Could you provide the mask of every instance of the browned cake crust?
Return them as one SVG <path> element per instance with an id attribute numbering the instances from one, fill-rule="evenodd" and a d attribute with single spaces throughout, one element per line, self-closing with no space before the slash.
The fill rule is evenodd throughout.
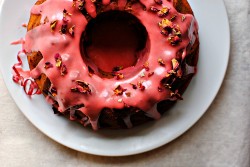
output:
<path id="1" fill-rule="evenodd" d="M 124 122 L 124 118 L 129 115 L 131 119 L 133 126 L 139 125 L 153 119 L 145 115 L 144 111 L 133 107 L 128 107 L 130 108 L 125 108 L 121 110 L 105 108 L 102 110 L 99 119 L 99 128 L 110 128 L 114 129 L 123 128 L 127 128 Z M 193 66 L 197 65 L 199 50 L 199 39 L 197 38 L 195 42 L 185 60 L 188 65 Z M 179 13 L 188 14 L 194 14 L 190 6 L 186 0 L 173 0 L 174 7 L 176 8 Z M 183 94 L 190 82 L 194 74 L 190 74 L 174 82 L 175 88 L 173 89 L 178 89 L 181 94 Z M 37 83 L 41 91 L 43 92 L 44 96 L 47 96 L 51 84 L 49 80 L 44 73 L 39 78 L 35 79 L 36 83 Z M 29 66 L 31 70 L 36 67 L 39 62 L 43 57 L 41 52 L 35 52 L 28 54 L 28 60 Z M 165 100 L 157 104 L 157 110 L 162 114 L 165 112 L 175 104 L 175 101 Z M 31 30 L 37 26 L 39 26 L 41 17 L 40 15 L 31 14 L 29 22 L 27 27 L 27 31 Z M 85 116 L 80 111 L 76 110 L 74 117 L 79 122 Z M 69 111 L 64 111 L 63 115 L 69 118 L 71 116 Z M 53 106 L 53 109 L 56 114 L 60 114 L 57 110 L 57 106 Z M 43 3 L 43 2 L 47 0 L 37 0 L 36 5 Z M 185 66 L 181 67 L 185 70 Z"/>

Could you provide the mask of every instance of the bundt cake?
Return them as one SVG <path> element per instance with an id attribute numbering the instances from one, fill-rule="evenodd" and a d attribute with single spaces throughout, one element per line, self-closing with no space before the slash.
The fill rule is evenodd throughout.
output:
<path id="1" fill-rule="evenodd" d="M 31 10 L 31 15 L 27 27 L 27 32 L 23 46 L 23 50 L 27 56 L 30 69 L 30 74 L 52 108 L 55 114 L 63 115 L 86 126 L 91 127 L 95 130 L 99 128 L 129 128 L 158 118 L 179 100 L 182 100 L 182 95 L 196 72 L 199 48 L 198 26 L 191 7 L 186 0 L 38 0 Z"/>

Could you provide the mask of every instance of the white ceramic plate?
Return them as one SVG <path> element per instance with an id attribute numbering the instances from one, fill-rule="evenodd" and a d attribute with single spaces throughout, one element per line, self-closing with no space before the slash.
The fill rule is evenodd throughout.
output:
<path id="1" fill-rule="evenodd" d="M 199 24 L 200 30 L 200 56 L 198 69 L 198 73 L 191 83 L 184 96 L 184 101 L 180 102 L 159 121 L 153 122 L 128 130 L 121 130 L 117 131 L 107 130 L 103 130 L 96 132 L 82 127 L 61 117 L 54 115 L 50 107 L 45 101 L 43 96 L 34 96 L 30 99 L 19 86 L 12 82 L 11 67 L 16 61 L 16 55 L 21 46 L 10 46 L 11 42 L 24 36 L 26 30 L 20 26 L 24 23 L 27 23 L 29 16 L 29 10 L 36 0 L 27 0 L 23 1 L 11 0 L 3 0 L 0 9 L 0 67 L 4 80 L 9 91 L 17 105 L 27 118 L 39 129 L 44 133 L 56 141 L 66 146 L 79 151 L 98 155 L 113 156 L 119 156 L 136 154 L 151 150 L 167 143 L 178 137 L 193 125 L 205 112 L 215 97 L 222 83 L 228 63 L 230 46 L 230 39 L 228 19 L 223 0 L 189 0 Z"/>

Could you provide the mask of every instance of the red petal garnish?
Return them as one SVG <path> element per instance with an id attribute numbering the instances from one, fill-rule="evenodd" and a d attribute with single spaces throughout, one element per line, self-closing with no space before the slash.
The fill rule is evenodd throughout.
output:
<path id="1" fill-rule="evenodd" d="M 72 15 L 68 13 L 66 9 L 64 9 L 63 12 L 63 19 L 61 19 L 65 22 L 69 22 L 68 21 L 66 17 L 68 15 Z"/>
<path id="2" fill-rule="evenodd" d="M 64 63 L 61 67 L 61 74 L 63 77 L 66 73 L 67 75 L 67 68 L 65 64 Z"/>
<path id="3" fill-rule="evenodd" d="M 147 71 L 149 71 L 149 62 L 145 62 L 143 66 L 143 68 Z"/>
<path id="4" fill-rule="evenodd" d="M 131 92 L 127 92 L 125 93 L 127 97 L 130 97 L 131 96 Z"/>
<path id="5" fill-rule="evenodd" d="M 176 19 L 177 15 L 173 15 L 170 19 L 172 21 Z"/>
<path id="6" fill-rule="evenodd" d="M 159 13 L 157 13 L 159 17 L 164 17 L 169 13 L 169 9 L 170 8 L 164 7 L 159 11 L 157 12 Z"/>
<path id="7" fill-rule="evenodd" d="M 176 60 L 175 58 L 171 60 L 172 64 L 172 69 L 175 70 L 179 67 L 179 61 L 178 63 L 177 58 Z"/>
<path id="8" fill-rule="evenodd" d="M 159 26 L 161 30 L 161 34 L 166 35 L 167 35 L 172 32 L 172 30 L 174 26 L 173 22 L 172 22 L 169 20 L 164 18 L 160 23 L 159 21 Z"/>
<path id="9" fill-rule="evenodd" d="M 145 86 L 141 83 L 143 82 L 141 81 L 137 83 L 138 88 L 142 91 L 144 91 L 145 90 Z"/>
<path id="10" fill-rule="evenodd" d="M 124 78 L 124 75 L 121 73 L 117 73 L 116 75 L 116 79 L 119 80 Z"/>
<path id="11" fill-rule="evenodd" d="M 122 95 L 124 91 L 125 93 L 126 89 L 124 89 L 119 85 L 113 90 L 114 92 L 114 94 L 118 96 L 118 95 Z"/>
<path id="12" fill-rule="evenodd" d="M 161 66 L 165 66 L 165 64 L 163 60 L 164 59 L 159 58 L 158 61 L 158 62 Z"/>
<path id="13" fill-rule="evenodd" d="M 73 24 L 73 26 L 68 29 L 70 30 L 68 30 L 71 36 L 74 37 L 75 24 L 74 26 Z"/>
<path id="14" fill-rule="evenodd" d="M 44 68 L 47 69 L 54 67 L 52 66 L 54 65 L 49 62 L 45 62 Z"/>
<path id="15" fill-rule="evenodd" d="M 154 75 L 154 72 L 149 72 L 148 75 L 148 77 L 152 77 L 150 76 Z"/>
<path id="16" fill-rule="evenodd" d="M 62 24 L 60 31 L 61 34 L 66 34 L 68 26 L 67 24 Z"/>
<path id="17" fill-rule="evenodd" d="M 88 66 L 89 76 L 92 77 L 95 72 L 94 71 L 91 67 Z"/>
<path id="18" fill-rule="evenodd" d="M 56 27 L 57 23 L 57 20 L 53 21 L 50 23 L 51 31 L 54 31 Z"/>
<path id="19" fill-rule="evenodd" d="M 56 53 L 54 57 L 56 62 L 56 67 L 61 67 L 62 61 L 61 55 L 58 53 Z"/>
<path id="20" fill-rule="evenodd" d="M 86 94 L 88 94 L 86 93 L 91 94 L 91 90 L 88 83 L 87 83 L 83 81 L 78 80 L 76 81 L 75 81 L 77 85 L 75 87 L 71 88 L 72 93 L 73 92 L 77 92 Z"/>
<path id="21" fill-rule="evenodd" d="M 137 86 L 135 84 L 129 83 L 131 84 L 133 89 L 137 89 Z"/>

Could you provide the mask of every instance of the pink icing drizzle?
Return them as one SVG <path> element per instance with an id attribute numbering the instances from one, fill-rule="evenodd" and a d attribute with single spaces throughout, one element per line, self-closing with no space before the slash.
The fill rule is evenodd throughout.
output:
<path id="1" fill-rule="evenodd" d="M 39 51 L 42 53 L 43 57 L 35 69 L 31 71 L 32 78 L 38 78 L 43 72 L 50 79 L 52 86 L 57 88 L 57 95 L 55 99 L 59 104 L 59 111 L 62 112 L 68 108 L 80 104 L 85 104 L 80 110 L 88 117 L 93 129 L 99 128 L 97 124 L 100 111 L 104 108 L 113 108 L 120 109 L 124 108 L 124 104 L 137 107 L 146 112 L 148 116 L 157 119 L 161 117 L 157 111 L 155 103 L 170 98 L 170 92 L 166 89 L 162 92 L 158 91 L 159 84 L 168 71 L 172 70 L 171 60 L 175 58 L 178 51 L 184 49 L 182 56 L 183 60 L 186 55 L 186 49 L 190 42 L 193 44 L 198 30 L 196 21 L 192 15 L 188 14 L 183 15 L 177 12 L 170 1 L 163 1 L 163 6 L 168 6 L 170 9 L 169 17 L 175 14 L 179 16 L 174 23 L 179 25 L 182 33 L 182 42 L 176 46 L 171 46 L 167 41 L 166 37 L 160 34 L 160 30 L 157 24 L 163 19 L 151 12 L 143 10 L 140 4 L 134 4 L 132 14 L 138 18 L 146 28 L 149 34 L 150 46 L 148 59 L 150 70 L 154 75 L 150 77 L 140 77 L 142 73 L 149 73 L 141 66 L 131 67 L 124 69 L 125 78 L 121 80 L 100 78 L 96 74 L 91 77 L 88 74 L 88 69 L 86 65 L 83 61 L 80 52 L 79 44 L 81 35 L 88 23 L 86 19 L 76 7 L 72 7 L 73 0 L 46 0 L 43 4 L 33 6 L 31 10 L 31 14 L 42 14 L 41 25 L 27 32 L 23 46 L 26 52 Z M 59 31 L 62 24 L 63 12 L 64 8 L 73 15 L 67 17 L 69 27 L 75 25 L 75 35 L 73 38 L 69 33 L 60 35 Z M 70 89 L 75 86 L 75 80 L 81 80 L 90 84 L 91 94 L 84 94 L 73 92 Z M 68 73 L 61 77 L 60 70 L 56 69 L 54 55 L 58 52 L 62 57 L 62 62 L 66 65 Z M 86 0 L 85 8 L 91 17 L 96 17 L 96 9 L 92 0 Z M 125 92 L 131 92 L 130 98 L 124 94 L 120 96 L 115 96 L 113 90 L 119 85 L 128 90 Z M 130 83 L 137 84 L 140 80 L 145 87 L 144 91 L 133 89 Z M 50 21 L 58 20 L 55 30 L 51 32 L 50 23 L 43 23 L 46 17 Z M 141 3 L 145 5 L 147 9 L 155 5 L 154 0 L 141 0 Z M 127 0 L 118 0 L 118 6 L 121 11 L 124 7 Z M 103 4 L 106 5 L 107 10 L 111 8 L 110 0 L 102 0 Z M 49 62 L 53 64 L 54 68 L 44 69 L 45 62 Z M 159 65 L 158 60 L 159 58 L 163 59 L 165 63 L 164 67 Z M 185 16 L 185 21 L 181 22 L 181 16 Z M 135 68 L 139 69 L 134 73 Z M 47 97 L 48 102 L 52 101 Z"/>

